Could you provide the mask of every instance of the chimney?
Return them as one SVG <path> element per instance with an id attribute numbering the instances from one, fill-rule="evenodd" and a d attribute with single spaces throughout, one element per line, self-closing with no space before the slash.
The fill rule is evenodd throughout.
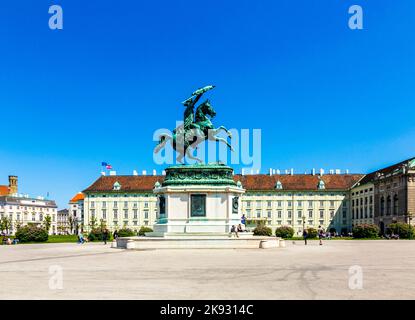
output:
<path id="1" fill-rule="evenodd" d="M 163 177 L 164 176 L 166 175 L 166 171 L 164 169 L 162 172 Z"/>
<path id="2" fill-rule="evenodd" d="M 9 193 L 12 194 L 17 194 L 18 192 L 18 178 L 19 177 L 10 175 L 9 178 Z"/>
<path id="3" fill-rule="evenodd" d="M 290 170 L 290 175 L 293 175 L 294 173 L 294 169 L 292 167 Z"/>
<path id="4" fill-rule="evenodd" d="M 241 173 L 242 176 L 246 175 L 245 174 L 245 170 L 246 169 L 242 168 Z"/>
<path id="5" fill-rule="evenodd" d="M 138 174 L 137 170 L 133 170 L 133 176 L 138 176 Z"/>
<path id="6" fill-rule="evenodd" d="M 103 176 L 107 175 L 106 174 L 106 172 L 102 171 L 101 174 Z"/>
<path id="7" fill-rule="evenodd" d="M 277 176 L 278 175 L 282 174 L 281 173 L 281 172 L 278 168 L 276 171 Z"/>
<path id="8" fill-rule="evenodd" d="M 153 172 L 153 176 L 156 176 L 157 174 L 157 172 L 154 168 Z"/>
<path id="9" fill-rule="evenodd" d="M 269 170 L 269 175 L 272 176 L 273 174 L 273 170 L 271 167 Z"/>
<path id="10" fill-rule="evenodd" d="M 116 176 L 116 171 L 110 171 L 110 176 Z"/>
<path id="11" fill-rule="evenodd" d="M 320 176 L 323 176 L 324 174 L 324 169 L 321 168 L 320 171 Z"/>
<path id="12" fill-rule="evenodd" d="M 345 173 L 348 174 L 349 174 L 349 169 L 346 169 Z"/>
<path id="13" fill-rule="evenodd" d="M 143 170 L 142 173 L 143 176 L 146 176 L 147 175 L 147 171 L 145 170 Z"/>
<path id="14" fill-rule="evenodd" d="M 314 167 L 312 170 L 312 175 L 314 176 L 316 172 Z"/>

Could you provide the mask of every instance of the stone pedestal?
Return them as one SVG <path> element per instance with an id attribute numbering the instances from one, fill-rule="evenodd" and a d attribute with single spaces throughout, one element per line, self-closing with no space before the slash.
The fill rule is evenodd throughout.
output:
<path id="1" fill-rule="evenodd" d="M 161 237 L 168 235 L 187 234 L 210 235 L 224 235 L 230 232 L 232 225 L 240 224 L 241 213 L 240 204 L 240 197 L 245 191 L 240 184 L 233 179 L 233 169 L 221 164 L 212 164 L 208 165 L 185 165 L 166 168 L 166 176 L 163 184 L 156 183 L 154 191 L 158 198 L 158 206 L 157 221 L 154 227 L 154 232 L 146 234 L 146 236 Z"/>

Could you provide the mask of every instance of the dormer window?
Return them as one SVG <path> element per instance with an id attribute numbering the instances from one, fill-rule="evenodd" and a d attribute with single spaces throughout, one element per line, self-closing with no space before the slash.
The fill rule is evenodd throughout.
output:
<path id="1" fill-rule="evenodd" d="M 279 190 L 283 189 L 283 187 L 282 183 L 278 180 L 276 183 L 275 188 Z"/>
<path id="2" fill-rule="evenodd" d="M 318 184 L 318 189 L 325 189 L 325 184 L 323 180 L 320 180 Z"/>
<path id="3" fill-rule="evenodd" d="M 121 189 L 121 185 L 118 181 L 114 183 L 113 188 L 114 191 L 119 191 Z"/>

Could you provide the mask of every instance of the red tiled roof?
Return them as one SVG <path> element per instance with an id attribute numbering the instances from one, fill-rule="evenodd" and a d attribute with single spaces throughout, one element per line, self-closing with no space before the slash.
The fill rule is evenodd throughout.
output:
<path id="1" fill-rule="evenodd" d="M 275 186 L 278 180 L 281 182 L 283 190 L 318 190 L 318 185 L 320 177 L 316 175 L 271 175 L 260 174 L 256 175 L 234 175 L 234 181 L 240 181 L 245 189 L 249 191 L 268 191 L 275 190 Z M 165 176 L 102 176 L 83 192 L 109 192 L 113 191 L 114 182 L 120 183 L 121 187 L 120 191 L 131 192 L 151 192 L 156 182 L 163 182 Z M 325 189 L 330 190 L 346 190 L 350 188 L 365 175 L 359 174 L 338 175 L 335 174 L 331 175 L 323 175 L 321 178 L 325 184 Z"/>
<path id="2" fill-rule="evenodd" d="M 72 204 L 72 202 L 76 202 L 84 199 L 85 197 L 86 196 L 82 193 L 80 192 L 74 196 L 70 201 Z"/>
<path id="3" fill-rule="evenodd" d="M 5 196 L 9 195 L 9 187 L 6 185 L 0 185 L 0 196 Z"/>
<path id="4" fill-rule="evenodd" d="M 164 176 L 101 176 L 89 187 L 82 192 L 108 192 L 113 191 L 114 184 L 117 182 L 122 186 L 120 191 L 133 192 L 147 192 L 152 191 L 156 182 L 159 181 L 160 183 L 164 180 Z"/>
<path id="5" fill-rule="evenodd" d="M 283 190 L 318 190 L 318 184 L 321 176 L 313 175 L 271 175 L 273 176 L 262 174 L 264 175 L 235 175 L 233 179 L 241 181 L 243 188 L 250 191 L 266 191 L 275 190 L 275 188 L 277 181 L 281 182 Z M 350 188 L 364 176 L 360 174 L 337 175 L 333 174 L 334 175 L 323 175 L 321 178 L 325 185 L 325 189 L 332 190 L 345 190 Z"/>
<path id="6" fill-rule="evenodd" d="M 379 173 L 386 175 L 390 174 L 400 169 L 404 165 L 415 159 L 415 158 L 411 158 L 409 159 L 408 159 L 393 165 L 377 170 L 366 175 L 360 182 L 361 185 L 371 182 L 373 182 L 375 177 L 376 177 L 376 174 Z"/>

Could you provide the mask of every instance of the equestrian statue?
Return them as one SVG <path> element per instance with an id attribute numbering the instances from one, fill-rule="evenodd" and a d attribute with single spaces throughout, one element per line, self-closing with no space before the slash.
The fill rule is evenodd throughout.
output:
<path id="1" fill-rule="evenodd" d="M 229 138 L 232 137 L 231 133 L 223 126 L 216 128 L 213 125 L 211 121 L 216 115 L 216 113 L 208 99 L 206 100 L 198 106 L 195 113 L 195 106 L 206 91 L 212 90 L 215 86 L 210 85 L 199 89 L 192 93 L 191 97 L 182 102 L 185 108 L 184 115 L 184 120 L 183 124 L 174 129 L 172 135 L 168 134 L 163 134 L 159 137 L 159 141 L 154 150 L 156 154 L 169 142 L 178 154 L 177 161 L 183 163 L 184 158 L 195 160 L 200 163 L 204 161 L 193 156 L 192 154 L 199 144 L 206 140 L 225 143 L 232 152 L 233 149 L 226 139 L 216 136 L 222 130 L 226 132 Z"/>

